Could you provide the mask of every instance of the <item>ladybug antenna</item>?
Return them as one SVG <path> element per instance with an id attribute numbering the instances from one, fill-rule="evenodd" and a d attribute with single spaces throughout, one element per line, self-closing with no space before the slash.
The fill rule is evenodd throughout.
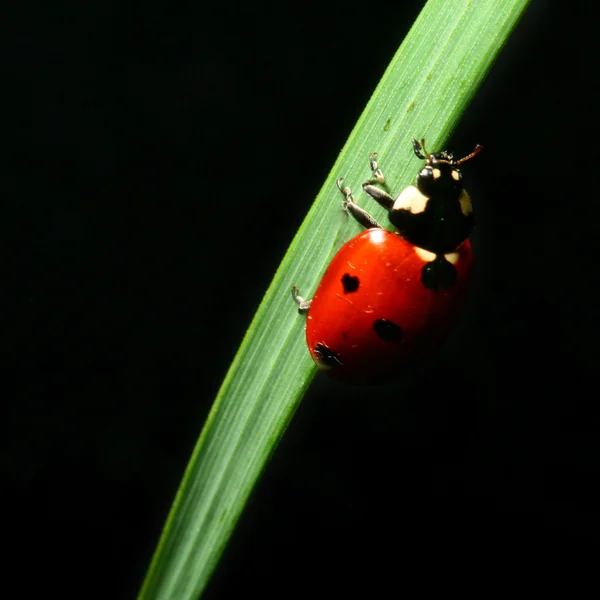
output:
<path id="1" fill-rule="evenodd" d="M 471 159 L 479 153 L 483 148 L 484 147 L 478 144 L 475 148 L 473 152 L 466 156 L 455 162 L 456 167 L 457 166 Z"/>
<path id="2" fill-rule="evenodd" d="M 423 160 L 427 159 L 428 154 L 425 148 L 424 139 L 422 139 L 420 143 L 416 138 L 412 138 L 412 142 L 414 151 L 417 157 Z M 426 153 L 425 154 L 424 156 L 421 150 Z"/>

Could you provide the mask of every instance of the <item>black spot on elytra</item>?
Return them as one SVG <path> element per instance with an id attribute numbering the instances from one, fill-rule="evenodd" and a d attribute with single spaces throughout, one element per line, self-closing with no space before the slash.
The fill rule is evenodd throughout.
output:
<path id="1" fill-rule="evenodd" d="M 339 367 L 343 364 L 339 357 L 338 353 L 332 350 L 325 344 L 319 341 L 315 346 L 314 350 L 315 354 L 319 360 L 325 366 L 332 368 Z"/>
<path id="2" fill-rule="evenodd" d="M 379 319 L 373 322 L 373 326 L 374 330 L 378 337 L 384 341 L 393 342 L 400 342 L 403 337 L 403 332 L 401 327 L 392 321 L 384 319 Z"/>
<path id="3" fill-rule="evenodd" d="M 432 290 L 436 290 L 440 288 L 448 289 L 455 285 L 457 278 L 456 268 L 442 255 L 425 265 L 422 270 L 422 283 L 428 288 Z"/>
<path id="4" fill-rule="evenodd" d="M 341 281 L 345 294 L 350 293 L 356 292 L 359 287 L 359 278 L 355 276 L 351 276 L 351 275 L 347 273 L 343 275 Z"/>

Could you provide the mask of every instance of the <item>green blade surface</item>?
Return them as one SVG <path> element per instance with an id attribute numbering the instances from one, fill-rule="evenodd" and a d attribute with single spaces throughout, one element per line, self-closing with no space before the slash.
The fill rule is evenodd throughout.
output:
<path id="1" fill-rule="evenodd" d="M 525 9 L 528 0 L 429 0 L 387 69 L 284 258 L 250 326 L 225 379 L 190 460 L 138 599 L 143 600 L 194 600 L 201 595 L 229 539 L 251 491 L 316 371 L 305 345 L 303 317 L 299 316 L 289 294 L 294 283 L 309 298 L 336 249 L 360 230 L 359 225 L 344 216 L 335 180 L 343 175 L 361 204 L 360 183 L 368 177 L 368 154 L 377 150 L 389 190 L 396 192 L 412 182 L 419 164 L 414 157 L 410 137 L 426 138 L 428 150 L 441 150 Z M 386 223 L 385 210 L 368 203 L 369 210 L 381 223 Z"/>

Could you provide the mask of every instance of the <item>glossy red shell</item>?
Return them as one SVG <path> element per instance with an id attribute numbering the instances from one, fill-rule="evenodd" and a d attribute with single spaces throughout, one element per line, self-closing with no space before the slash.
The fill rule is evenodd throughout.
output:
<path id="1" fill-rule="evenodd" d="M 309 350 L 318 366 L 332 376 L 353 383 L 371 383 L 389 379 L 432 352 L 458 317 L 463 306 L 472 264 L 472 249 L 467 239 L 457 251 L 457 282 L 452 288 L 433 290 L 426 288 L 421 281 L 422 269 L 426 262 L 417 252 L 416 248 L 398 235 L 382 229 L 369 229 L 358 235 L 344 245 L 332 260 L 317 289 L 307 315 L 306 336 Z"/>

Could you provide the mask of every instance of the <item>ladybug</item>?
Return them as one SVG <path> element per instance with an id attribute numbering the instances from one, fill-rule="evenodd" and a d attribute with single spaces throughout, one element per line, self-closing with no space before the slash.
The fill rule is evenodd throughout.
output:
<path id="1" fill-rule="evenodd" d="M 473 213 L 470 197 L 463 187 L 460 165 L 474 157 L 483 148 L 478 145 L 471 154 L 457 161 L 449 152 L 427 153 L 424 140 L 412 139 L 413 151 L 425 164 L 417 174 L 415 185 L 405 188 L 395 199 L 377 185 L 385 185 L 385 178 L 375 159 L 377 152 L 368 156 L 373 177 L 361 185 L 364 191 L 388 211 L 390 221 L 397 231 L 391 232 L 382 228 L 369 213 L 356 204 L 350 188 L 342 186 L 342 177 L 336 183 L 345 197 L 342 207 L 367 229 L 343 245 L 330 263 L 312 299 L 304 300 L 294 285 L 292 295 L 301 313 L 307 313 L 306 336 L 309 351 L 317 366 L 335 378 L 349 383 L 364 384 L 384 382 L 403 370 L 417 364 L 439 344 L 459 315 L 465 298 L 473 261 L 472 250 L 468 238 L 473 226 Z"/>

